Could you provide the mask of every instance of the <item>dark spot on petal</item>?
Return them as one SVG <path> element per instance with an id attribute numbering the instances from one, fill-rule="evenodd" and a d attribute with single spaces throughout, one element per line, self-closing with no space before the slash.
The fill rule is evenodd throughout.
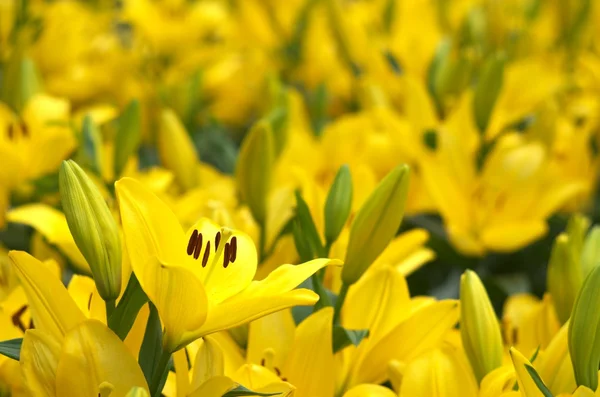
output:
<path id="1" fill-rule="evenodd" d="M 261 362 L 261 366 L 263 366 L 264 367 L 266 362 L 264 357 L 263 359 L 262 357 Z"/>
<path id="2" fill-rule="evenodd" d="M 28 126 L 25 122 L 21 122 L 21 128 L 23 136 L 24 137 L 29 137 L 29 130 Z"/>
<path id="3" fill-rule="evenodd" d="M 87 306 L 88 310 L 91 310 L 91 306 L 93 295 L 93 293 L 91 293 L 88 300 Z"/>

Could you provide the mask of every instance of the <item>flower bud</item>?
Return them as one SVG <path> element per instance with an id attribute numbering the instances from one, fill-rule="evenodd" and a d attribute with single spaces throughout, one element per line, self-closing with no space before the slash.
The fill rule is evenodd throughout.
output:
<path id="1" fill-rule="evenodd" d="M 582 250 L 581 257 L 581 263 L 582 273 L 584 277 L 594 268 L 597 267 L 600 262 L 600 226 L 594 226 L 590 231 L 586 237 Z"/>
<path id="2" fill-rule="evenodd" d="M 598 369 L 600 365 L 600 310 L 597 309 L 600 307 L 600 267 L 595 267 L 585 279 L 580 289 L 574 304 L 569 326 L 569 348 L 577 385 L 589 387 L 591 390 L 596 390 L 598 386 Z"/>
<path id="3" fill-rule="evenodd" d="M 264 225 L 266 218 L 266 204 L 271 182 L 272 168 L 274 161 L 274 143 L 272 130 L 270 125 L 266 120 L 261 120 L 254 125 L 244 140 L 239 154 L 236 172 L 236 179 L 242 200 L 248 205 L 255 219 L 259 224 Z"/>
<path id="4" fill-rule="evenodd" d="M 73 160 L 67 160 L 62 163 L 59 175 L 59 186 L 63 209 L 73 238 L 89 265 L 99 293 L 106 302 L 114 300 L 119 296 L 121 289 L 121 244 L 117 225 L 104 199 L 92 181 L 78 165 Z"/>
<path id="5" fill-rule="evenodd" d="M 339 170 L 332 184 L 327 197 L 325 207 L 325 235 L 326 241 L 330 244 L 336 241 L 344 226 L 350 213 L 352 203 L 353 189 L 350 171 L 348 165 L 343 165 Z"/>
<path id="6" fill-rule="evenodd" d="M 409 166 L 401 165 L 391 171 L 379 184 L 367 199 L 357 214 L 352 224 L 346 253 L 345 262 L 342 271 L 342 280 L 347 286 L 356 282 L 387 246 L 396 234 L 403 218 L 409 183 Z"/>
<path id="7" fill-rule="evenodd" d="M 563 233 L 557 237 L 553 246 L 548 267 L 547 280 L 547 288 L 552 297 L 557 316 L 562 325 L 570 318 L 572 308 L 583 279 L 581 268 L 573 254 L 571 243 L 571 237 Z"/>
<path id="8" fill-rule="evenodd" d="M 198 157 L 193 143 L 187 131 L 173 110 L 169 109 L 165 109 L 161 112 L 160 121 L 160 125 L 158 137 L 158 145 L 160 158 L 164 166 L 173 172 L 177 182 L 184 190 L 188 190 L 194 187 L 198 184 L 198 173 L 197 169 L 198 161 Z"/>
<path id="9" fill-rule="evenodd" d="M 504 54 L 494 54 L 485 62 L 481 71 L 476 89 L 473 103 L 474 109 L 475 120 L 478 127 L 482 132 L 486 130 L 495 104 L 503 84 L 505 59 Z"/>
<path id="10" fill-rule="evenodd" d="M 483 284 L 475 272 L 468 270 L 461 276 L 460 291 L 461 319 L 461 337 L 465 351 L 479 383 L 490 372 L 502 365 L 503 345 L 501 331 L 495 313 Z"/>

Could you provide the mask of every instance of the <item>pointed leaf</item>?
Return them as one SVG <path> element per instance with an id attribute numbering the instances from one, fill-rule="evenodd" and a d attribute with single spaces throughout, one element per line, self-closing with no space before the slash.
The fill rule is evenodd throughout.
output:
<path id="1" fill-rule="evenodd" d="M 369 335 L 369 330 L 364 329 L 362 330 L 350 330 L 346 329 L 339 325 L 335 325 L 333 329 L 333 349 L 334 353 L 336 353 L 348 346 L 352 345 L 357 346 L 359 345 L 361 341 Z"/>
<path id="2" fill-rule="evenodd" d="M 138 100 L 133 100 L 121 114 L 115 139 L 114 166 L 114 174 L 117 178 L 121 174 L 128 160 L 135 152 L 140 143 L 141 137 L 141 123 L 140 106 Z"/>
<path id="3" fill-rule="evenodd" d="M 17 361 L 20 360 L 20 354 L 21 346 L 23 342 L 23 338 L 17 338 L 0 342 L 0 355 L 2 355 Z"/>
<path id="4" fill-rule="evenodd" d="M 142 289 L 134 273 L 132 273 L 124 293 L 115 310 L 108 320 L 108 325 L 117 335 L 121 340 L 125 340 L 126 337 L 134 323 L 139 311 L 148 300 L 147 296 Z"/>
<path id="5" fill-rule="evenodd" d="M 274 396 L 279 394 L 281 393 L 261 393 L 252 391 L 248 389 L 243 386 L 239 385 L 239 386 L 232 390 L 224 394 L 223 397 L 229 397 L 250 396 Z"/>

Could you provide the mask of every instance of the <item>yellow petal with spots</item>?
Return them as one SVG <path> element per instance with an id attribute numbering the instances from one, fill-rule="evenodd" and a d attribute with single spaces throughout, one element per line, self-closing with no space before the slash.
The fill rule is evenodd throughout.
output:
<path id="1" fill-rule="evenodd" d="M 25 252 L 19 251 L 12 251 L 8 254 L 14 264 L 26 294 L 36 328 L 48 333 L 58 340 L 62 339 L 67 332 L 82 322 L 85 318 L 59 279 L 45 266 L 41 262 Z"/>
<path id="2" fill-rule="evenodd" d="M 103 383 L 112 385 L 114 396 L 127 394 L 134 387 L 139 387 L 148 390 L 145 378 L 136 360 L 117 336 L 103 324 L 95 320 L 86 320 L 67 334 L 64 340 L 56 374 L 56 390 L 58 396 L 98 396 Z"/>
<path id="3" fill-rule="evenodd" d="M 201 218 L 188 232 L 184 241 L 188 242 L 187 257 L 195 259 L 199 277 L 203 283 L 209 300 L 213 303 L 218 303 L 240 292 L 250 284 L 254 277 L 257 267 L 257 253 L 254 243 L 250 237 L 242 232 L 219 226 L 207 218 Z"/>

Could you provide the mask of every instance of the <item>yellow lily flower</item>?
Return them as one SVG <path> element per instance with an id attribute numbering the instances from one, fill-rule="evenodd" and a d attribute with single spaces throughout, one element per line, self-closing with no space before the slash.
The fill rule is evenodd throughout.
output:
<path id="1" fill-rule="evenodd" d="M 262 370 L 267 369 L 275 378 L 289 383 L 295 387 L 298 396 L 330 397 L 334 395 L 336 366 L 333 353 L 332 330 L 333 308 L 327 307 L 309 316 L 296 327 L 289 311 L 281 311 L 262 318 L 250 324 L 247 359 L 251 365 L 259 365 Z"/>
<path id="2" fill-rule="evenodd" d="M 8 197 L 9 193 L 21 184 L 32 180 L 57 170 L 62 160 L 66 159 L 75 147 L 75 138 L 68 124 L 69 120 L 70 106 L 67 101 L 42 94 L 37 94 L 28 100 L 20 116 L 15 114 L 5 105 L 0 103 L 0 130 L 5 131 L 0 136 L 0 155 L 3 160 L 3 169 L 0 178 L 0 227 L 4 226 L 4 214 L 9 204 Z M 39 155 L 40 147 L 48 152 L 43 156 Z"/>
<path id="3" fill-rule="evenodd" d="M 133 387 L 141 387 L 147 390 L 145 378 L 136 361 L 117 336 L 104 325 L 96 320 L 86 320 L 67 332 L 62 340 L 58 340 L 40 330 L 28 330 L 25 334 L 21 351 L 21 358 L 20 362 L 24 378 L 31 393 L 36 395 L 53 396 L 87 396 L 108 395 L 109 391 L 115 395 L 124 395 Z"/>
<path id="4" fill-rule="evenodd" d="M 221 228 L 208 219 L 201 219 L 185 235 L 175 216 L 166 204 L 135 180 L 124 178 L 116 183 L 125 239 L 132 267 L 138 278 L 142 287 L 157 308 L 165 327 L 165 347 L 171 351 L 175 351 L 197 338 L 221 330 L 234 327 L 279 310 L 296 305 L 311 305 L 319 299 L 313 291 L 294 288 L 321 268 L 333 262 L 326 259 L 319 259 L 298 266 L 282 265 L 262 281 L 252 281 L 257 268 L 257 257 L 255 245 L 246 234 L 227 228 Z"/>
<path id="5" fill-rule="evenodd" d="M 478 395 L 477 382 L 463 351 L 449 344 L 444 344 L 441 348 L 432 350 L 408 364 L 403 371 L 401 387 L 398 391 L 400 397 L 417 396 L 457 396 L 474 397 Z"/>
<path id="6" fill-rule="evenodd" d="M 451 300 L 442 301 L 410 299 L 405 279 L 401 272 L 389 266 L 382 266 L 370 270 L 354 285 L 350 288 L 342 313 L 342 325 L 348 329 L 369 329 L 369 335 L 356 349 L 348 348 L 347 356 L 343 356 L 344 370 L 340 387 L 344 389 L 363 383 L 381 383 L 389 377 L 386 371 L 389 363 L 393 360 L 409 363 L 422 354 L 438 346 L 450 330 L 456 325 L 459 315 L 459 303 Z M 369 302 L 380 302 L 374 306 Z M 365 300 L 364 296 L 369 296 L 370 300 Z"/>

